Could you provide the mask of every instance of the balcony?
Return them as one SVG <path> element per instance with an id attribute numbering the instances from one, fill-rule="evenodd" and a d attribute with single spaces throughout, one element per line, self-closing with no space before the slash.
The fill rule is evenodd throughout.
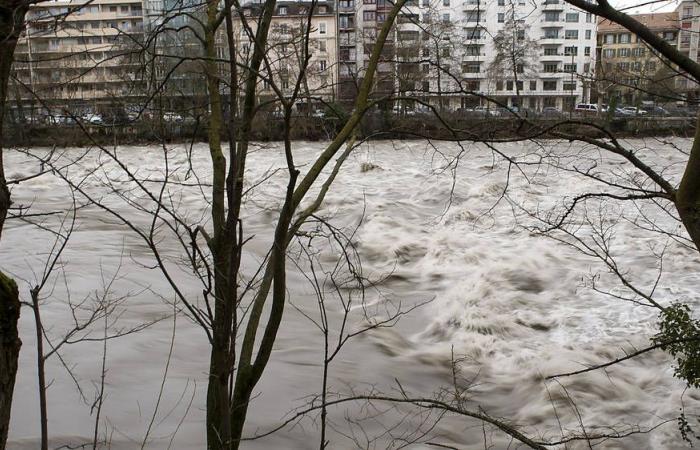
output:
<path id="1" fill-rule="evenodd" d="M 480 53 L 476 54 L 462 55 L 462 61 L 465 62 L 479 61 L 483 59 L 486 55 L 485 53 Z"/>
<path id="2" fill-rule="evenodd" d="M 472 1 L 468 0 L 463 3 L 463 10 L 466 11 L 484 11 L 487 9 L 486 8 L 483 2 L 476 3 Z"/>
<path id="3" fill-rule="evenodd" d="M 555 0 L 546 0 L 542 5 L 542 10 L 545 11 L 563 11 L 564 9 L 564 3 L 563 1 Z"/>
<path id="4" fill-rule="evenodd" d="M 564 44 L 565 40 L 564 36 L 556 35 L 558 36 L 548 36 L 546 35 L 541 37 L 539 43 L 542 45 L 559 45 Z"/>

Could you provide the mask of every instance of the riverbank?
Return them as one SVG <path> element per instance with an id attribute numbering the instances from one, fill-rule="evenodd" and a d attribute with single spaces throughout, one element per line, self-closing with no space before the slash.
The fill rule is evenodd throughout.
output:
<path id="1" fill-rule="evenodd" d="M 485 141 L 501 139 L 558 138 L 549 132 L 554 130 L 594 137 L 605 137 L 604 129 L 621 138 L 674 136 L 685 137 L 694 136 L 696 119 L 692 117 L 615 118 L 609 121 L 600 119 L 583 117 L 521 119 L 498 117 L 482 118 L 449 116 L 444 123 L 432 116 L 401 116 L 378 114 L 366 116 L 360 127 L 360 137 L 373 140 L 390 139 L 425 138 L 443 140 L 466 140 Z M 207 124 L 195 121 L 179 123 L 158 121 L 141 121 L 128 124 L 119 125 L 89 124 L 8 124 L 5 133 L 5 146 L 87 146 L 97 143 L 104 145 L 134 145 L 155 144 L 163 142 L 205 142 L 207 138 Z M 292 119 L 291 139 L 295 140 L 316 141 L 331 139 L 343 124 L 337 118 L 297 117 Z M 278 118 L 259 116 L 253 125 L 253 141 L 282 141 L 282 121 Z M 586 123 L 601 127 L 597 131 Z M 228 136 L 224 134 L 221 139 L 227 140 Z"/>

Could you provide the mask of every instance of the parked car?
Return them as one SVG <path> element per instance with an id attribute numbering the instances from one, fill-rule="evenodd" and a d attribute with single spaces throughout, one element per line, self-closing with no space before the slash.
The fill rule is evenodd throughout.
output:
<path id="1" fill-rule="evenodd" d="M 482 115 L 486 117 L 496 117 L 501 116 L 501 111 L 495 108 L 491 108 L 482 106 L 480 106 L 473 109 L 478 114 Z"/>
<path id="2" fill-rule="evenodd" d="M 103 124 L 103 119 L 101 115 L 93 113 L 87 113 L 82 115 L 81 119 L 85 122 L 92 125 L 99 125 Z"/>
<path id="3" fill-rule="evenodd" d="M 677 106 L 672 105 L 664 107 L 670 115 L 676 117 L 694 117 L 697 115 L 697 111 L 684 106 Z"/>
<path id="4" fill-rule="evenodd" d="M 180 114 L 173 112 L 165 112 L 163 115 L 163 120 L 167 122 L 177 123 L 181 123 L 183 122 L 183 118 Z"/>
<path id="5" fill-rule="evenodd" d="M 669 111 L 668 111 L 664 108 L 660 106 L 647 106 L 643 107 L 644 112 L 645 110 L 649 115 L 654 116 L 669 116 L 671 115 Z"/>
<path id="6" fill-rule="evenodd" d="M 640 108 L 629 106 L 626 107 L 622 107 L 621 109 L 629 113 L 633 116 L 643 116 L 649 114 L 644 110 Z"/>
<path id="7" fill-rule="evenodd" d="M 634 113 L 626 110 L 622 108 L 616 107 L 613 113 L 615 117 L 630 117 L 634 116 Z"/>
<path id="8" fill-rule="evenodd" d="M 49 116 L 49 120 L 48 123 L 59 125 L 63 125 L 74 124 L 76 123 L 75 119 L 71 116 L 67 115 L 52 115 L 54 116 Z"/>
<path id="9" fill-rule="evenodd" d="M 545 117 L 560 117 L 562 113 L 555 107 L 544 107 L 542 111 L 542 116 Z"/>
<path id="10" fill-rule="evenodd" d="M 607 112 L 607 107 L 603 106 L 602 104 L 600 108 L 595 104 L 580 103 L 574 108 L 574 112 L 581 114 L 590 115 L 594 115 Z"/>

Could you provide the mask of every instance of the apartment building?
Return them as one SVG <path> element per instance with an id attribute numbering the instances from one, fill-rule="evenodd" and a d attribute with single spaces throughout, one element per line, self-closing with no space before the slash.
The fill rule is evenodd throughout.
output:
<path id="1" fill-rule="evenodd" d="M 321 107 L 322 103 L 336 101 L 338 85 L 338 41 L 336 8 L 334 1 L 303 2 L 287 1 L 278 1 L 271 23 L 267 45 L 267 59 L 271 66 L 263 71 L 264 78 L 259 80 L 258 99 L 263 102 L 277 98 L 274 86 L 285 96 L 289 96 L 293 93 L 306 53 L 305 39 L 308 31 L 309 41 L 308 51 L 309 57 L 305 74 L 300 85 L 299 99 L 296 104 L 298 109 L 310 111 Z M 236 45 L 241 62 L 245 64 L 252 54 L 252 39 L 239 18 L 234 21 Z M 258 3 L 248 3 L 243 8 L 244 17 L 253 31 L 257 30 L 257 21 L 262 5 Z M 308 11 L 313 5 L 314 11 Z M 226 39 L 221 39 L 224 46 Z"/>
<path id="2" fill-rule="evenodd" d="M 596 83 L 596 93 L 605 104 L 616 98 L 619 103 L 635 104 L 655 94 L 661 96 L 674 96 L 676 78 L 665 62 L 649 47 L 640 39 L 623 27 L 606 19 L 598 19 Z M 676 12 L 632 15 L 635 19 L 646 26 L 673 46 L 680 44 L 678 38 L 678 16 Z"/>
<path id="3" fill-rule="evenodd" d="M 565 110 L 590 98 L 590 81 L 593 75 L 596 37 L 596 22 L 592 16 L 560 0 L 540 0 L 535 3 L 521 0 L 410 0 L 401 12 L 385 49 L 385 63 L 379 66 L 377 77 L 384 85 L 380 92 L 391 92 L 409 95 L 448 109 L 486 104 L 485 95 L 503 104 L 540 110 L 545 107 L 554 107 Z M 340 0 L 338 9 L 340 81 L 357 81 L 361 78 L 377 28 L 381 26 L 392 5 L 384 0 Z"/>
<path id="4" fill-rule="evenodd" d="M 680 2 L 675 11 L 678 21 L 676 28 L 679 32 L 678 41 L 678 49 L 692 60 L 696 62 L 700 62 L 700 6 L 694 0 L 685 0 Z M 689 101 L 697 102 L 700 98 L 700 86 L 694 80 L 683 77 L 676 77 L 676 86 L 679 92 Z"/>
<path id="5" fill-rule="evenodd" d="M 45 105 L 45 109 L 60 109 L 70 104 L 87 109 L 94 109 L 100 105 L 143 95 L 144 84 L 137 54 L 143 38 L 143 12 L 141 0 L 95 0 L 87 4 L 83 1 L 58 1 L 44 2 L 33 5 L 27 16 L 28 25 L 16 49 L 14 69 L 19 82 L 14 84 L 12 98 L 20 98 L 23 103 L 36 105 L 35 98 L 40 98 Z"/>

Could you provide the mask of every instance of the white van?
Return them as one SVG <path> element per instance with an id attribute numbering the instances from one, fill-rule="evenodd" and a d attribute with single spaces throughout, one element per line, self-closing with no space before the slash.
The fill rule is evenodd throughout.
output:
<path id="1" fill-rule="evenodd" d="M 575 112 L 585 114 L 595 115 L 599 113 L 605 113 L 607 109 L 604 107 L 599 108 L 597 104 L 591 104 L 581 103 L 577 104 L 574 110 Z"/>

